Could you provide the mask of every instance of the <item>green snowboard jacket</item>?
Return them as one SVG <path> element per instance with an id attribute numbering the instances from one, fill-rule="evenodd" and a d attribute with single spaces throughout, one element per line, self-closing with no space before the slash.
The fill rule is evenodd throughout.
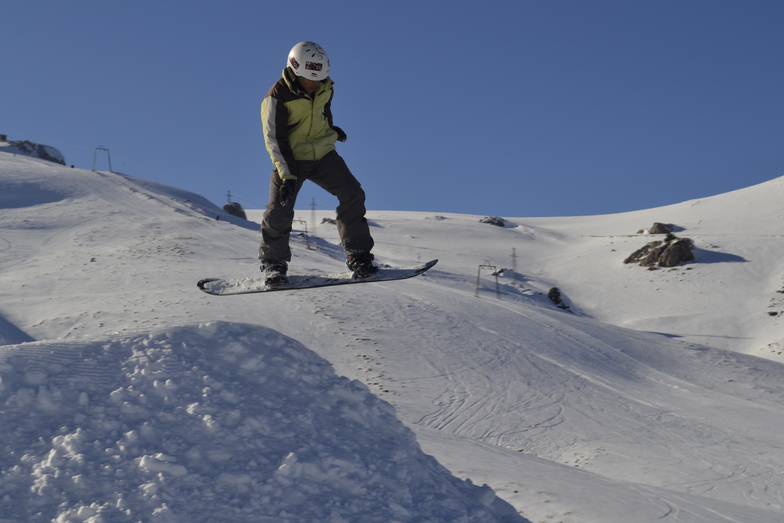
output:
<path id="1" fill-rule="evenodd" d="M 302 89 L 291 71 L 286 67 L 281 77 L 268 92 L 261 105 L 261 119 L 266 148 L 281 179 L 296 179 L 298 175 L 296 161 L 317 161 L 336 149 L 335 144 L 338 134 L 332 127 L 331 103 L 334 83 L 329 77 L 325 79 L 314 94 L 310 95 Z"/>

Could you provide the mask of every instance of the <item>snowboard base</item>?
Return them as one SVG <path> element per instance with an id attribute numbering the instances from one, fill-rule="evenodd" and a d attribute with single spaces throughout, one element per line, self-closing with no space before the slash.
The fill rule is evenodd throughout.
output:
<path id="1" fill-rule="evenodd" d="M 199 289 L 209 294 L 222 296 L 313 288 L 340 285 L 389 281 L 412 278 L 425 272 L 434 266 L 438 261 L 437 259 L 421 265 L 411 267 L 391 268 L 380 267 L 378 272 L 367 278 L 356 279 L 350 272 L 334 274 L 288 275 L 289 283 L 277 285 L 265 285 L 263 277 L 255 277 L 236 279 L 209 278 L 200 280 L 197 284 Z"/>

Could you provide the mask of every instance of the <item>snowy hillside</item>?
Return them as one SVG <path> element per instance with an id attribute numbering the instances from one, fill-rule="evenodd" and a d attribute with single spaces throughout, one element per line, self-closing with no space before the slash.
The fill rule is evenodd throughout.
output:
<path id="1" fill-rule="evenodd" d="M 568 218 L 507 218 L 505 228 L 479 222 L 479 216 L 370 212 L 378 262 L 394 265 L 439 258 L 439 264 L 426 275 L 409 281 L 238 297 L 214 297 L 198 292 L 195 281 L 208 276 L 244 277 L 257 274 L 258 225 L 228 215 L 197 195 L 132 177 L 67 168 L 44 161 L 0 152 L 0 436 L 0 521 L 367 521 L 696 522 L 778 522 L 784 517 L 784 373 L 781 342 L 784 337 L 784 251 L 778 231 L 784 179 L 713 198 L 621 215 Z M 652 271 L 621 262 L 654 236 L 636 233 L 655 222 L 671 223 L 696 245 L 696 264 Z M 292 272 L 339 271 L 343 264 L 334 226 L 320 221 L 331 213 L 307 211 L 298 215 L 319 238 L 295 238 Z M 545 294 L 558 286 L 571 312 L 556 307 Z M 507 268 L 497 279 L 481 264 Z"/>

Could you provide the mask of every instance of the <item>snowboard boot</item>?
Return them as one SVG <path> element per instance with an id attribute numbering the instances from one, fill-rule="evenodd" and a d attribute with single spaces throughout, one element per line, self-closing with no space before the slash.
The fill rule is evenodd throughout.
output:
<path id="1" fill-rule="evenodd" d="M 287 275 L 287 264 L 284 262 L 262 262 L 261 270 L 264 275 L 264 281 L 265 285 L 272 286 L 285 284 L 289 282 Z"/>
<path id="2" fill-rule="evenodd" d="M 350 254 L 348 255 L 346 264 L 349 270 L 353 272 L 353 277 L 356 279 L 366 278 L 371 276 L 377 272 L 378 268 L 372 262 L 374 258 L 373 254 L 366 252 L 367 253 Z"/>

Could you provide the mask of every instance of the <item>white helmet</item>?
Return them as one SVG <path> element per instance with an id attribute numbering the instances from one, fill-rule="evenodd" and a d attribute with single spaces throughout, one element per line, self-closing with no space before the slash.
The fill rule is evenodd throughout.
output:
<path id="1" fill-rule="evenodd" d="M 308 41 L 304 41 L 295 45 L 289 53 L 287 66 L 297 75 L 312 80 L 319 81 L 324 80 L 328 76 L 330 65 L 328 56 L 321 46 L 313 42 Z"/>

